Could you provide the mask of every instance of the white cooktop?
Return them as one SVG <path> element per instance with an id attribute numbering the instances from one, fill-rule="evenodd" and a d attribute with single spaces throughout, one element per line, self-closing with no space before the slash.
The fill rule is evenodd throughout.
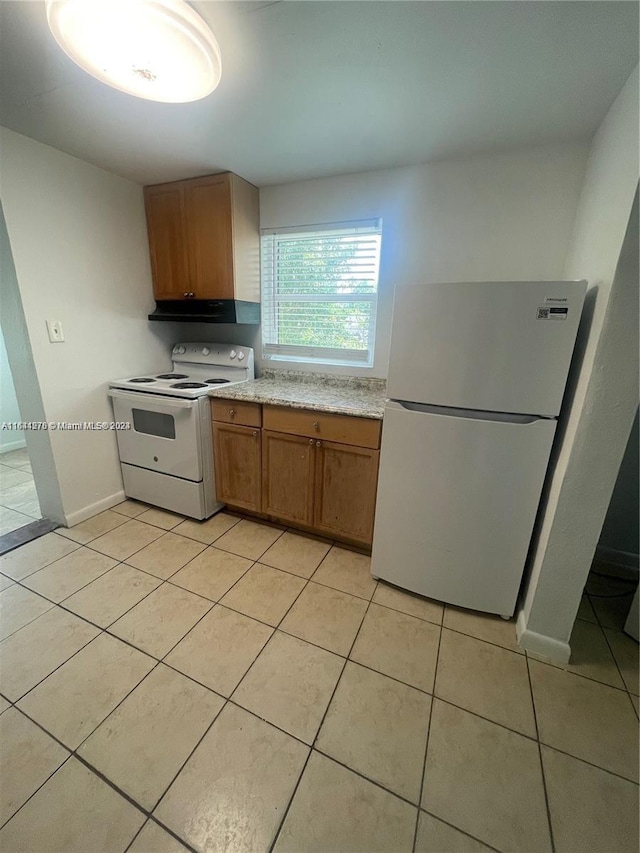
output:
<path id="1" fill-rule="evenodd" d="M 248 347 L 233 345 L 206 343 L 181 343 L 174 346 L 172 352 L 172 364 L 169 368 L 145 375 L 132 375 L 110 382 L 109 387 L 141 393 L 188 398 L 197 398 L 207 394 L 209 390 L 224 384 L 234 384 L 254 378 L 254 363 L 253 350 Z"/>

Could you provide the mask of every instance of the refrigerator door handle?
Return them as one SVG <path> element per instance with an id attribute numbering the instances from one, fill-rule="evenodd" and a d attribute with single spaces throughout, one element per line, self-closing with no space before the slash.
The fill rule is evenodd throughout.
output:
<path id="1" fill-rule="evenodd" d="M 555 418 L 529 414 L 519 414 L 446 407 L 403 401 L 391 400 L 387 403 L 387 407 L 403 409 L 412 412 L 438 415 L 457 418 L 524 425 L 536 423 L 540 421 L 555 420 Z"/>

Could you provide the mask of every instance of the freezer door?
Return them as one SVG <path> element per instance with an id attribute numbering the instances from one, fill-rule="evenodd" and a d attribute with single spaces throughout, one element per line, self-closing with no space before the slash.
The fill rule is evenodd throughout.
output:
<path id="1" fill-rule="evenodd" d="M 395 288 L 390 361 L 387 393 L 390 398 L 461 408 L 534 414 L 555 417 L 559 413 L 586 289 L 586 282 L 485 282 L 433 284 Z"/>
<path id="2" fill-rule="evenodd" d="M 372 574 L 407 590 L 459 606 L 502 615 L 513 614 L 556 426 L 555 420 L 527 418 L 490 420 L 491 415 L 473 412 L 469 418 L 442 414 L 436 409 L 389 402 L 385 409 L 372 558 Z"/>

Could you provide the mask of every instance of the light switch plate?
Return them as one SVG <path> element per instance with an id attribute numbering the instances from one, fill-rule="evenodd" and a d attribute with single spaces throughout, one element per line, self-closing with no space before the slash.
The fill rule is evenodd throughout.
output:
<path id="1" fill-rule="evenodd" d="M 46 323 L 50 342 L 55 343 L 60 342 L 64 342 L 64 334 L 61 320 L 48 319 Z"/>

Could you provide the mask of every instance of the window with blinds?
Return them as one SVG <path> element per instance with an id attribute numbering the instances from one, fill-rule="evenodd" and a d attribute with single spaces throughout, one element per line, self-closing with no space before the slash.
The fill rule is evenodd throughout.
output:
<path id="1" fill-rule="evenodd" d="M 374 345 L 381 238 L 381 220 L 363 221 L 261 231 L 262 318 L 263 358 L 372 366 Z"/>

